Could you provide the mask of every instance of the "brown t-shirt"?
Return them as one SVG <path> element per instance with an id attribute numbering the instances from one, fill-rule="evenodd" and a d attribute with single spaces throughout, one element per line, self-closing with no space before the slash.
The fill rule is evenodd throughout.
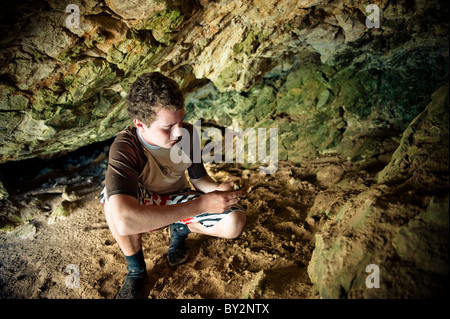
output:
<path id="1" fill-rule="evenodd" d="M 192 125 L 187 123 L 183 123 L 183 127 L 189 132 L 189 136 L 184 138 L 190 138 L 188 152 L 177 144 L 171 149 L 146 147 L 139 137 L 136 128 L 130 126 L 118 134 L 110 149 L 108 167 L 106 173 L 106 195 L 109 200 L 110 195 L 121 194 L 128 195 L 138 198 L 138 184 L 140 183 L 149 191 L 160 195 L 172 194 L 183 190 L 190 187 L 185 175 L 185 171 L 188 170 L 189 177 L 193 179 L 201 178 L 207 174 L 200 156 L 197 153 L 195 157 L 193 152 L 199 152 L 199 147 L 195 148 L 193 142 L 198 136 Z M 178 159 L 183 159 L 178 163 L 173 163 L 169 152 L 177 150 Z M 193 161 L 193 158 L 201 160 Z"/>

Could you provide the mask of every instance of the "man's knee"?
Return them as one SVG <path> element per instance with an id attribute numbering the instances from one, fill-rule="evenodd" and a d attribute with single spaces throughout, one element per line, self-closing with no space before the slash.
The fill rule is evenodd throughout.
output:
<path id="1" fill-rule="evenodd" d="M 245 225 L 246 219 L 245 213 L 242 211 L 233 211 L 228 214 L 229 222 L 228 229 L 229 231 L 226 237 L 227 238 L 231 239 L 236 238 L 241 234 Z"/>

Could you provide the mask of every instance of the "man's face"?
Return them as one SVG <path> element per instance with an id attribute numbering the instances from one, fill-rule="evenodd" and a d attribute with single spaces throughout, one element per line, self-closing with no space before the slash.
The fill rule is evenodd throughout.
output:
<path id="1" fill-rule="evenodd" d="M 185 116 L 186 115 L 184 107 L 177 111 L 171 111 L 161 108 L 157 111 L 155 120 L 149 127 L 140 121 L 135 119 L 134 123 L 138 130 L 140 130 L 141 135 L 144 140 L 151 145 L 158 146 L 164 148 L 170 148 L 174 146 L 182 135 L 182 123 Z"/>

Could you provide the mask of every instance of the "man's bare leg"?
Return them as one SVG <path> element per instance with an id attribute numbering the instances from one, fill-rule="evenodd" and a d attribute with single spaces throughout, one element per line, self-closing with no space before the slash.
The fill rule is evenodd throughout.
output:
<path id="1" fill-rule="evenodd" d="M 176 267 L 188 261 L 190 251 L 186 244 L 186 240 L 189 233 L 194 232 L 216 237 L 229 238 L 235 238 L 240 235 L 245 223 L 245 213 L 237 210 L 229 213 L 214 225 L 210 227 L 206 227 L 199 223 L 192 223 L 188 225 L 177 223 L 171 225 L 169 229 L 170 237 L 168 253 L 168 262 L 171 267 Z"/>
<path id="2" fill-rule="evenodd" d="M 206 227 L 199 223 L 192 223 L 187 226 L 191 232 L 203 234 L 216 237 L 225 238 L 229 238 L 229 239 L 238 237 L 241 234 L 246 221 L 246 217 L 244 212 L 240 211 L 232 211 L 216 224 L 211 227 Z"/>
<path id="3" fill-rule="evenodd" d="M 110 214 L 109 206 L 109 202 L 107 200 L 104 207 L 105 209 L 105 214 L 108 225 L 112 234 L 125 256 L 132 256 L 138 252 L 142 249 L 141 234 L 132 235 L 126 236 L 121 236 L 118 232 Z"/>
<path id="4" fill-rule="evenodd" d="M 146 276 L 146 267 L 144 257 L 142 250 L 141 234 L 126 236 L 121 236 L 118 232 L 110 213 L 108 201 L 105 201 L 105 214 L 108 225 L 112 234 L 125 256 L 127 264 L 127 274 L 121 288 L 116 296 L 117 299 L 135 299 L 141 297 L 142 289 Z"/>

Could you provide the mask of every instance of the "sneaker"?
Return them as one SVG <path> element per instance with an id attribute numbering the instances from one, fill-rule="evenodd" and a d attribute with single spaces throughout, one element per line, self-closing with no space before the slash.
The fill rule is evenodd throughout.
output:
<path id="1" fill-rule="evenodd" d="M 117 294 L 115 299 L 137 299 L 141 297 L 140 295 L 146 278 L 146 272 L 140 273 L 134 273 L 134 271 L 130 271 L 125 278 L 124 282 L 121 288 Z"/>
<path id="2" fill-rule="evenodd" d="M 168 264 L 172 267 L 176 267 L 187 262 L 190 256 L 190 249 L 187 247 L 186 242 L 187 237 L 190 231 L 187 225 L 177 223 L 170 225 L 169 230 L 170 239 L 168 253 Z"/>

